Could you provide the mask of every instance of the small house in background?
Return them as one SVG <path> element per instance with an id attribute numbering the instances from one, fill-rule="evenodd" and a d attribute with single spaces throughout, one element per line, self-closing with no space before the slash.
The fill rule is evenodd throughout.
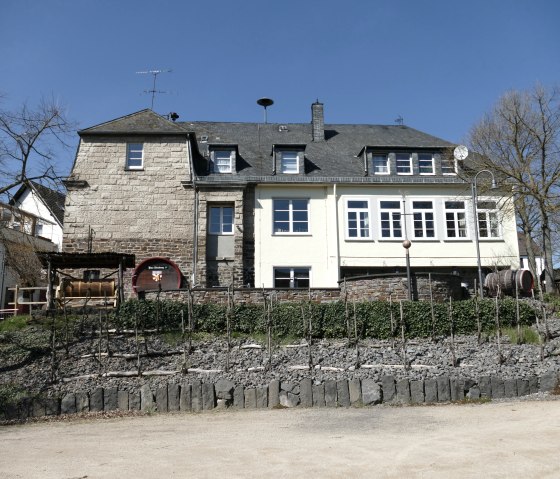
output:
<path id="1" fill-rule="evenodd" d="M 532 249 L 535 256 L 536 268 L 536 278 L 540 278 L 545 268 L 543 249 L 534 241 L 531 239 Z M 525 235 L 518 231 L 519 257 L 520 255 L 520 268 L 530 270 L 529 263 L 529 258 L 525 241 Z"/>

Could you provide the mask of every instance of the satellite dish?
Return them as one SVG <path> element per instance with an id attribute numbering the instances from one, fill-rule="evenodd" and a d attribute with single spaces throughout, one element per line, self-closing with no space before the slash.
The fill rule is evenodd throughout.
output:
<path id="1" fill-rule="evenodd" d="M 453 154 L 455 159 L 458 160 L 462 160 L 466 159 L 468 155 L 468 151 L 467 147 L 463 145 L 458 145 L 454 150 Z"/>
<path id="2" fill-rule="evenodd" d="M 274 102 L 273 100 L 269 98 L 264 97 L 257 100 L 257 104 L 264 107 L 264 122 L 266 125 L 267 121 L 267 107 L 271 106 Z"/>

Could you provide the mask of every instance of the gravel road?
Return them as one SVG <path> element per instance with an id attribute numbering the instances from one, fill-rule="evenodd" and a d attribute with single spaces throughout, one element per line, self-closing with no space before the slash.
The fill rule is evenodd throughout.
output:
<path id="1" fill-rule="evenodd" d="M 293 477 L 328 478 L 348 477 L 405 478 L 560 478 L 560 401 L 516 401 L 471 405 L 445 405 L 417 407 L 395 407 L 385 406 L 357 409 L 315 409 L 220 411 L 198 414 L 172 414 L 112 419 L 93 419 L 34 423 L 0 428 L 0 477 L 7 479 L 22 478 L 60 479 L 137 478 Z"/>

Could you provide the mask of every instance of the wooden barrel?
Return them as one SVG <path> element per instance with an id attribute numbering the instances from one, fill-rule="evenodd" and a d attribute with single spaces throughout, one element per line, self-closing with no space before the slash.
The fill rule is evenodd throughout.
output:
<path id="1" fill-rule="evenodd" d="M 522 269 L 516 271 L 516 276 L 515 280 L 518 290 L 519 291 L 528 294 L 530 293 L 534 286 L 534 279 L 532 273 L 528 270 Z"/>
<path id="2" fill-rule="evenodd" d="M 101 298 L 105 297 L 110 298 L 115 296 L 115 280 L 111 279 L 101 279 L 88 281 L 78 280 L 73 280 L 65 277 L 62 281 L 61 289 L 63 292 L 65 298 L 83 298 L 87 297 L 96 298 Z"/>
<path id="3" fill-rule="evenodd" d="M 485 279 L 484 286 L 488 289 L 491 294 L 497 294 L 498 290 L 506 294 L 515 295 L 516 286 L 519 294 L 529 294 L 533 287 L 533 276 L 529 270 L 502 270 L 497 272 L 488 274 Z"/>

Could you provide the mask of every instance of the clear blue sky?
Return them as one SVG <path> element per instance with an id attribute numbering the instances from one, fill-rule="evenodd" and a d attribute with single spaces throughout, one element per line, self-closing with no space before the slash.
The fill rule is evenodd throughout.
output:
<path id="1" fill-rule="evenodd" d="M 325 122 L 391 124 L 400 114 L 407 125 L 453 142 L 462 142 L 471 127 L 507 89 L 530 89 L 537 81 L 547 86 L 560 83 L 560 2 L 556 0 L 363 0 L 359 1 L 305 0 L 207 0 L 203 1 L 137 0 L 0 0 L 0 91 L 7 95 L 3 107 L 13 108 L 27 100 L 32 106 L 42 95 L 53 96 L 68 106 L 68 114 L 84 128 L 149 107 L 152 77 L 134 72 L 159 68 L 174 70 L 158 77 L 157 89 L 169 92 L 157 96 L 154 111 L 165 114 L 176 110 L 181 120 L 262 121 L 262 109 L 254 103 L 261 96 L 273 97 L 275 104 L 269 110 L 269 122 L 310 122 L 310 106 L 317 98 L 325 104 Z M 70 166 L 72 154 L 67 152 L 60 164 Z"/>

